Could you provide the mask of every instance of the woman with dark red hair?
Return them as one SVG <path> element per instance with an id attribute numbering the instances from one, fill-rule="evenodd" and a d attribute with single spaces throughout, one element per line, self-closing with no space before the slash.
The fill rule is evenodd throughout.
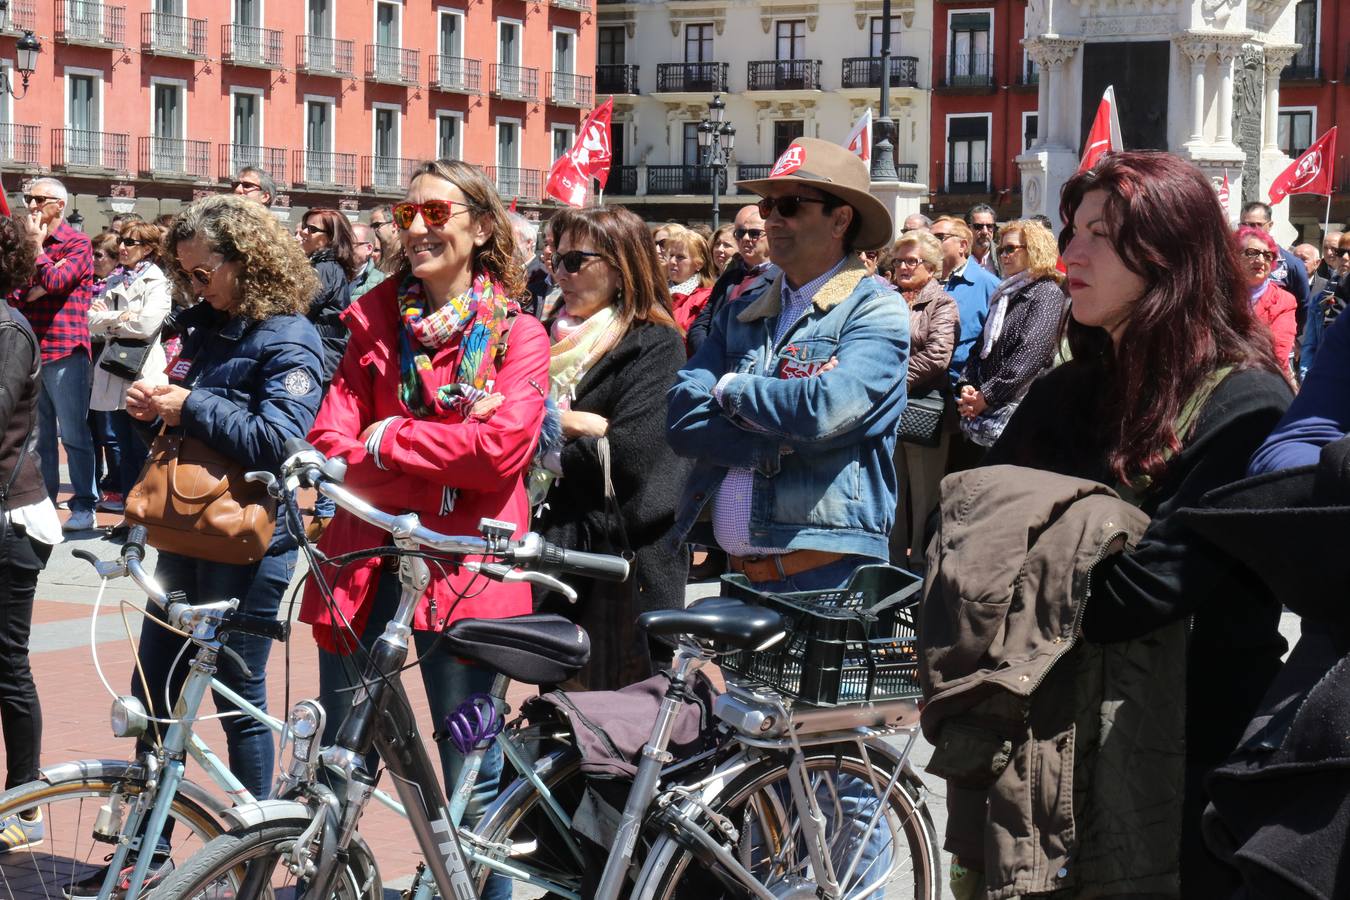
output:
<path id="1" fill-rule="evenodd" d="M 1289 365 L 1297 328 L 1296 320 L 1297 302 L 1294 296 L 1270 278 L 1273 262 L 1279 259 L 1279 247 L 1267 231 L 1250 226 L 1243 226 L 1236 232 L 1234 239 L 1251 293 L 1252 307 L 1257 319 L 1271 331 L 1276 359 L 1285 373 L 1290 373 Z"/>
<path id="2" fill-rule="evenodd" d="M 1206 804 L 1203 776 L 1233 750 L 1280 664 L 1286 645 L 1278 630 L 1281 609 L 1266 589 L 1179 521 L 1176 510 L 1197 505 L 1205 492 L 1244 477 L 1247 462 L 1289 405 L 1290 393 L 1267 331 L 1253 313 L 1250 283 L 1210 184 L 1195 166 L 1161 151 L 1113 153 L 1066 183 L 1060 200 L 1071 312 L 1065 328 L 1072 359 L 1036 380 L 984 463 L 1021 465 L 1102 482 L 1147 513 L 1152 521 L 1138 543 L 1104 559 L 1094 569 L 1082 619 L 1083 636 L 1098 645 L 1137 639 L 1189 617 L 1184 734 L 1175 735 L 1175 753 L 1185 755 L 1185 780 L 1180 841 L 1182 896 L 1228 897 L 1237 886 L 1234 873 L 1209 854 L 1200 836 L 1200 817 Z M 1142 774 L 1121 773 L 1122 781 Z"/>

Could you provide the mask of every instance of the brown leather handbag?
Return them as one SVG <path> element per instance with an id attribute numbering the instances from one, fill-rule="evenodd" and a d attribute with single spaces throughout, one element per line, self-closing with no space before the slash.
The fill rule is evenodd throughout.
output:
<path id="1" fill-rule="evenodd" d="M 211 562 L 250 564 L 263 558 L 275 530 L 275 503 L 262 485 L 244 480 L 246 468 L 194 437 L 160 432 L 151 448 L 149 458 L 137 484 L 126 497 L 124 516 L 129 524 L 146 526 L 149 543 L 157 549 Z"/>

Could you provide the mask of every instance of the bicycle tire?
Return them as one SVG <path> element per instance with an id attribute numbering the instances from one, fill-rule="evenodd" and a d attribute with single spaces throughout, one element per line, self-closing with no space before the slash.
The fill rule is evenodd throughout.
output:
<path id="1" fill-rule="evenodd" d="M 237 900 L 252 900 L 280 892 L 289 896 L 296 880 L 281 863 L 281 850 L 296 841 L 311 824 L 310 819 L 292 819 L 275 822 L 266 822 L 227 831 L 216 837 L 169 876 L 150 894 L 150 900 L 184 900 L 220 896 L 220 887 L 236 887 L 245 869 L 253 864 L 261 865 L 270 876 L 264 891 L 244 896 L 232 895 Z M 347 869 L 337 883 L 333 896 L 337 900 L 383 900 L 383 889 L 378 871 L 368 847 L 358 838 L 350 843 Z"/>
<path id="2" fill-rule="evenodd" d="M 105 856 L 113 853 L 113 843 L 94 839 L 92 827 L 101 807 L 114 792 L 140 793 L 144 782 L 139 764 L 91 760 L 71 765 L 84 773 L 48 780 L 39 779 L 0 793 L 0 819 L 36 808 L 42 809 L 45 834 L 41 843 L 0 855 L 0 889 L 15 899 L 64 897 L 64 886 L 87 877 L 105 865 Z M 198 850 L 224 830 L 217 813 L 189 797 L 180 789 L 171 805 L 169 815 L 173 825 L 175 865 Z"/>
<path id="3" fill-rule="evenodd" d="M 728 817 L 738 830 L 738 843 L 731 848 L 739 860 L 778 897 L 817 897 L 804 846 L 796 837 L 795 811 L 787 793 L 789 773 L 784 758 L 767 758 L 738 775 L 708 804 L 713 811 Z M 940 900 L 941 870 L 936 832 L 926 807 L 921 802 L 922 784 L 906 767 L 887 796 L 888 811 L 904 840 L 907 858 L 899 861 L 895 873 L 878 890 L 865 890 L 880 871 L 865 878 L 858 870 L 844 889 L 844 898 L 883 897 L 887 900 Z M 632 896 L 641 900 L 727 900 L 745 897 L 745 889 L 725 874 L 714 860 L 674 832 L 661 837 L 653 847 Z M 825 813 L 820 775 L 834 773 L 836 784 L 841 773 L 862 785 L 870 764 L 884 789 L 896 770 L 893 757 L 869 746 L 867 761 L 860 759 L 856 743 L 805 748 L 805 761 Z M 833 865 L 846 868 L 853 852 L 842 852 L 836 831 L 828 835 Z M 780 846 L 775 859 L 754 846 L 757 834 L 763 843 Z M 699 811 L 693 816 L 706 826 L 706 817 Z"/>

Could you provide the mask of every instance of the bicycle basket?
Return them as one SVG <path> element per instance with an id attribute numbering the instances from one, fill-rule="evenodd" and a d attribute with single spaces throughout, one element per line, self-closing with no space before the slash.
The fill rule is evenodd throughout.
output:
<path id="1" fill-rule="evenodd" d="M 764 651 L 739 650 L 726 653 L 718 660 L 722 669 L 759 682 L 807 704 L 826 706 L 853 704 L 920 696 L 914 615 L 923 580 L 910 572 L 886 565 L 861 566 L 843 589 L 776 594 L 758 591 L 740 574 L 722 576 L 723 594 L 774 609 L 782 615 L 788 636 L 782 641 Z"/>

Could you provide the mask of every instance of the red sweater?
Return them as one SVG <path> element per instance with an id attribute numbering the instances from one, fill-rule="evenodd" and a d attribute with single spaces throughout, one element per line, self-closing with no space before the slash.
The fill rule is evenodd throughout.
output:
<path id="1" fill-rule="evenodd" d="M 356 301 L 342 315 L 351 335 L 345 354 L 308 438 L 324 455 L 347 458 L 346 486 L 379 508 L 389 513 L 416 512 L 425 526 L 446 534 L 475 535 L 480 518 L 488 517 L 516 523 L 518 536 L 528 530 L 530 514 L 522 477 L 532 458 L 540 431 L 549 376 L 549 342 L 544 328 L 530 315 L 516 315 L 510 327 L 507 352 L 494 387 L 506 400 L 487 421 L 463 420 L 456 412 L 440 418 L 413 419 L 399 398 L 397 282 L 390 278 Z M 533 603 L 528 585 L 503 585 L 463 571 L 445 577 L 432 565 L 432 581 L 413 622 L 417 630 L 433 630 L 455 619 L 505 617 L 530 613 Z M 347 566 L 334 582 L 334 601 L 359 635 L 364 626 L 379 575 L 378 559 Z M 389 536 L 339 509 L 318 545 L 329 556 L 388 544 Z M 312 625 L 319 645 L 334 652 L 334 620 L 312 580 L 306 585 L 300 619 Z M 461 357 L 457 339 L 436 351 L 431 362 L 439 384 L 450 383 Z M 386 428 L 379 450 L 385 469 L 378 468 L 359 437 L 369 425 L 389 417 L 403 417 Z M 459 490 L 451 513 L 440 515 L 443 485 Z M 457 601 L 455 597 L 472 583 L 471 597 Z"/>
<path id="2" fill-rule="evenodd" d="M 672 293 L 673 316 L 682 334 L 687 334 L 695 320 L 706 305 L 714 287 L 710 285 L 705 287 L 700 287 L 687 294 L 680 294 Z"/>
<path id="3" fill-rule="evenodd" d="M 1290 374 L 1289 359 L 1295 339 L 1297 302 L 1294 296 L 1272 281 L 1268 281 L 1263 292 L 1254 301 L 1253 309 L 1258 319 L 1268 327 L 1272 335 L 1276 358 L 1286 375 Z"/>

